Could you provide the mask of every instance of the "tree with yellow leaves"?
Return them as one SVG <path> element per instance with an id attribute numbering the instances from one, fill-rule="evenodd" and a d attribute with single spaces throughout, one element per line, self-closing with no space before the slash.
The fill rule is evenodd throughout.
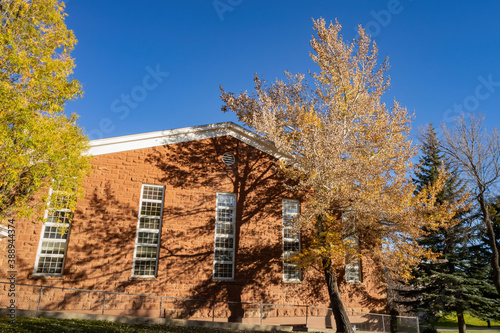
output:
<path id="1" fill-rule="evenodd" d="M 0 34 L 0 218 L 14 214 L 28 216 L 33 213 L 33 208 L 43 209 L 44 205 L 31 200 L 34 194 L 52 181 L 57 183 L 57 189 L 64 192 L 72 200 L 70 206 L 74 205 L 75 195 L 81 188 L 82 180 L 89 169 L 89 162 L 85 152 L 88 148 L 88 140 L 76 123 L 76 115 L 66 116 L 64 112 L 65 101 L 74 99 L 82 95 L 80 83 L 71 77 L 75 63 L 69 54 L 77 42 L 72 31 L 68 30 L 64 22 L 64 3 L 57 0 L 43 0 L 37 1 L 17 0 L 1 1 L 0 3 L 1 22 Z"/>
<path id="2" fill-rule="evenodd" d="M 340 23 L 326 25 L 322 18 L 313 22 L 317 35 L 313 37 L 311 58 L 319 67 L 320 71 L 312 74 L 313 87 L 309 87 L 304 75 L 286 73 L 287 81 L 278 80 L 270 85 L 255 76 L 255 92 L 251 95 L 245 92 L 235 95 L 222 89 L 223 111 L 233 111 L 241 121 L 264 138 L 272 141 L 285 157 L 279 161 L 279 168 L 287 180 L 294 180 L 292 189 L 309 193 L 300 215 L 295 221 L 302 231 L 310 235 L 310 242 L 295 259 L 302 268 L 312 265 L 319 265 L 324 275 L 338 332 L 353 332 L 339 293 L 337 271 L 346 264 L 344 259 L 360 257 L 359 247 L 366 250 L 390 272 L 394 272 L 404 279 L 410 277 L 410 267 L 418 262 L 422 256 L 432 256 L 430 252 L 418 246 L 417 241 L 426 230 L 433 230 L 450 222 L 463 200 L 435 205 L 436 197 L 444 183 L 446 172 L 430 187 L 424 188 L 417 194 L 409 176 L 412 167 L 411 158 L 417 153 L 409 137 L 411 117 L 396 101 L 389 110 L 380 99 L 389 86 L 387 58 L 381 65 L 377 65 L 377 48 L 363 28 L 359 27 L 359 38 L 351 43 L 345 43 L 340 33 Z"/>

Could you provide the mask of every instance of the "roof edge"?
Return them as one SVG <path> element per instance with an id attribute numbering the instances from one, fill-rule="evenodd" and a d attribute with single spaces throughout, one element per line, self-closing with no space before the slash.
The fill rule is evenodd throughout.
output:
<path id="1" fill-rule="evenodd" d="M 95 156 L 100 155 L 146 148 L 199 140 L 224 136 L 228 135 L 233 137 L 277 158 L 282 156 L 272 142 L 264 140 L 254 133 L 232 122 L 219 123 L 190 127 L 137 134 L 94 140 L 90 141 L 89 155 Z"/>
<path id="2" fill-rule="evenodd" d="M 0 240 L 1 242 L 4 238 L 8 238 L 9 233 L 8 232 L 9 228 L 5 226 L 1 225 L 0 226 Z"/>

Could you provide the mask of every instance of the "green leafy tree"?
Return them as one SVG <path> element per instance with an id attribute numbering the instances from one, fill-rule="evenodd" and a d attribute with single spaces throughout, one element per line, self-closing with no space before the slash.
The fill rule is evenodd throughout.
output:
<path id="1" fill-rule="evenodd" d="M 457 224 L 448 228 L 440 227 L 434 230 L 426 230 L 427 234 L 419 240 L 419 244 L 437 254 L 436 260 L 422 260 L 413 272 L 414 277 L 409 282 L 414 288 L 399 291 L 401 294 L 412 301 L 402 302 L 413 307 L 415 311 L 426 313 L 430 319 L 438 315 L 450 314 L 454 311 L 457 315 L 460 333 L 466 332 L 464 317 L 466 311 L 480 318 L 487 311 L 492 312 L 498 304 L 489 296 L 495 289 L 489 278 L 490 268 L 487 259 L 481 252 L 481 245 L 477 236 L 478 225 L 469 222 L 467 212 L 462 212 L 455 216 Z M 434 128 L 430 124 L 422 134 L 422 155 L 420 159 L 420 165 L 414 179 L 418 192 L 436 181 L 444 167 L 450 168 L 442 152 Z M 437 196 L 436 204 L 440 205 L 447 201 L 455 201 L 461 198 L 465 190 L 456 172 L 452 171 L 447 177 L 445 185 Z"/>
<path id="2" fill-rule="evenodd" d="M 64 3 L 54 0 L 27 1 L 23 0 L 0 1 L 1 24 L 0 32 L 0 219 L 13 214 L 28 216 L 44 208 L 47 196 L 43 196 L 42 200 L 32 200 L 34 195 L 43 188 L 50 186 L 64 192 L 71 198 L 70 207 L 74 206 L 77 195 L 81 190 L 82 179 L 89 170 L 89 159 L 85 153 L 88 148 L 88 140 L 76 123 L 76 115 L 68 116 L 64 114 L 65 102 L 80 97 L 82 93 L 80 83 L 71 77 L 75 63 L 69 55 L 76 43 L 73 31 L 67 29 L 64 20 Z M 48 184 L 52 181 L 57 185 Z"/>

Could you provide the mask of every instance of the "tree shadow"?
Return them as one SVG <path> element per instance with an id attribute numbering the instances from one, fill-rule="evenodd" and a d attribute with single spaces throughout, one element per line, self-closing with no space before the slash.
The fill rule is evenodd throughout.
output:
<path id="1" fill-rule="evenodd" d="M 231 302 L 228 307 L 230 321 L 241 321 L 244 314 L 242 294 L 247 299 L 259 299 L 265 302 L 272 302 L 276 299 L 268 292 L 270 286 L 280 284 L 279 266 L 281 265 L 281 225 L 275 222 L 281 220 L 282 199 L 292 197 L 282 185 L 282 181 L 275 169 L 275 159 L 263 152 L 230 137 L 222 137 L 192 142 L 187 145 L 182 144 L 165 146 L 154 150 L 146 160 L 160 170 L 164 176 L 159 181 L 176 189 L 194 190 L 203 188 L 208 191 L 204 202 L 194 207 L 166 207 L 164 222 L 180 220 L 203 213 L 210 214 L 210 218 L 199 225 L 166 236 L 177 239 L 181 237 L 194 240 L 199 237 L 210 235 L 207 242 L 192 246 L 189 250 L 177 248 L 164 249 L 168 257 L 181 257 L 188 258 L 188 264 L 175 270 L 181 274 L 188 274 L 205 266 L 204 274 L 197 274 L 197 278 L 203 275 L 188 292 L 193 299 L 223 300 Z M 215 200 L 217 192 L 228 192 L 237 194 L 235 238 L 235 275 L 233 281 L 216 281 L 212 279 L 213 245 L 213 238 L 215 227 Z M 197 311 L 211 305 L 204 301 L 184 301 L 177 305 L 192 310 L 185 313 L 186 317 Z M 223 163 L 221 157 L 226 152 L 232 153 L 235 158 L 234 164 L 229 166 Z"/>
<path id="2" fill-rule="evenodd" d="M 303 275 L 306 283 L 299 286 L 283 282 L 282 241 L 282 202 L 283 198 L 303 199 L 303 194 L 290 193 L 283 184 L 283 180 L 277 168 L 276 159 L 265 153 L 230 137 L 221 137 L 183 144 L 171 145 L 156 148 L 145 160 L 161 170 L 160 182 L 176 189 L 190 190 L 201 189 L 205 190 L 204 202 L 187 206 L 166 203 L 164 220 L 166 224 L 202 214 L 210 217 L 197 226 L 169 233 L 166 237 L 174 239 L 189 239 L 189 250 L 179 247 L 162 247 L 169 258 L 185 258 L 171 263 L 171 276 L 191 274 L 196 277 L 197 282 L 189 291 L 191 298 L 203 300 L 225 300 L 231 302 L 221 312 L 227 311 L 229 321 L 240 322 L 245 315 L 245 308 L 241 303 L 250 299 L 265 303 L 283 303 L 283 289 L 290 303 L 301 304 L 306 300 L 314 299 L 318 303 L 326 303 L 328 298 L 322 272 L 310 269 Z M 214 281 L 212 277 L 213 250 L 213 238 L 215 226 L 215 192 L 229 192 L 237 194 L 237 209 L 235 237 L 235 275 L 233 281 Z M 350 298 L 355 294 L 362 299 L 362 305 L 371 309 L 379 309 L 384 306 L 384 297 L 373 297 L 373 291 L 368 291 L 362 286 L 355 288 L 345 288 Z M 175 305 L 181 308 L 191 309 L 183 313 L 186 318 L 203 309 L 205 314 L 210 312 L 210 303 L 205 301 L 181 301 Z M 226 152 L 234 153 L 235 163 L 229 167 L 222 162 L 221 157 Z M 196 245 L 196 240 L 209 234 L 206 242 Z M 376 294 L 386 294 L 381 286 Z M 281 292 L 273 292 L 274 287 L 281 288 Z M 306 247 L 308 240 L 304 234 L 303 241 Z M 345 272 L 339 271 L 337 276 L 343 277 Z"/>
<path id="3" fill-rule="evenodd" d="M 275 158 L 232 137 L 221 137 L 160 146 L 122 155 L 106 156 L 97 162 L 87 188 L 86 197 L 79 202 L 71 229 L 64 273 L 59 284 L 73 288 L 188 298 L 196 300 L 164 301 L 162 315 L 183 318 L 211 315 L 212 303 L 205 300 L 219 301 L 215 315 L 228 318 L 233 322 L 241 322 L 251 309 L 244 302 L 303 304 L 305 300 L 313 300 L 317 303 L 328 303 L 323 274 L 313 269 L 304 272 L 302 284 L 283 282 L 282 233 L 282 200 L 287 198 L 301 200 L 302 196 L 288 191 L 276 167 Z M 131 278 L 141 187 L 143 183 L 165 185 L 165 192 L 157 277 L 153 279 Z M 213 279 L 214 242 L 216 198 L 218 192 L 237 194 L 235 240 L 235 273 L 232 281 L 217 281 Z M 47 309 L 60 309 L 85 303 L 86 310 L 96 312 L 102 309 L 103 294 L 82 296 L 82 293 L 67 291 L 63 297 L 54 297 L 51 302 L 44 305 Z M 126 303 L 137 309 L 159 309 L 159 302 L 145 297 L 129 297 L 107 294 L 106 299 L 106 312 L 123 309 Z M 366 306 L 374 307 L 381 302 L 361 287 L 349 289 L 349 298 L 356 293 L 362 294 Z M 227 151 L 235 156 L 235 163 L 229 166 L 223 163 L 221 157 Z M 43 284 L 52 284 L 49 278 L 39 277 Z M 145 312 L 135 311 L 128 315 L 145 315 Z"/>
<path id="4" fill-rule="evenodd" d="M 44 285 L 61 284 L 66 287 L 89 290 L 123 292 L 130 286 L 140 282 L 130 278 L 137 226 L 138 209 L 119 199 L 111 181 L 103 181 L 102 187 L 93 188 L 91 193 L 76 207 L 80 207 L 75 213 L 68 240 L 68 245 L 63 274 L 60 280 L 53 281 L 52 277 L 42 276 L 34 277 Z M 103 293 L 74 291 L 70 290 L 46 289 L 46 293 L 54 293 L 43 298 L 51 300 L 42 304 L 42 309 L 67 311 L 73 308 L 90 312 L 98 312 L 102 311 Z M 107 295 L 107 304 L 116 296 Z M 142 304 L 136 304 L 139 309 Z"/>

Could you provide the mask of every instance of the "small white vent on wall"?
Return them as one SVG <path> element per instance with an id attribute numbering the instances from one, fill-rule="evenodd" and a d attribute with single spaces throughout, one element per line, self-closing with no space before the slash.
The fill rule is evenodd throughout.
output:
<path id="1" fill-rule="evenodd" d="M 222 155 L 222 162 L 227 165 L 230 166 L 234 164 L 235 162 L 235 156 L 231 153 L 227 152 Z"/>

